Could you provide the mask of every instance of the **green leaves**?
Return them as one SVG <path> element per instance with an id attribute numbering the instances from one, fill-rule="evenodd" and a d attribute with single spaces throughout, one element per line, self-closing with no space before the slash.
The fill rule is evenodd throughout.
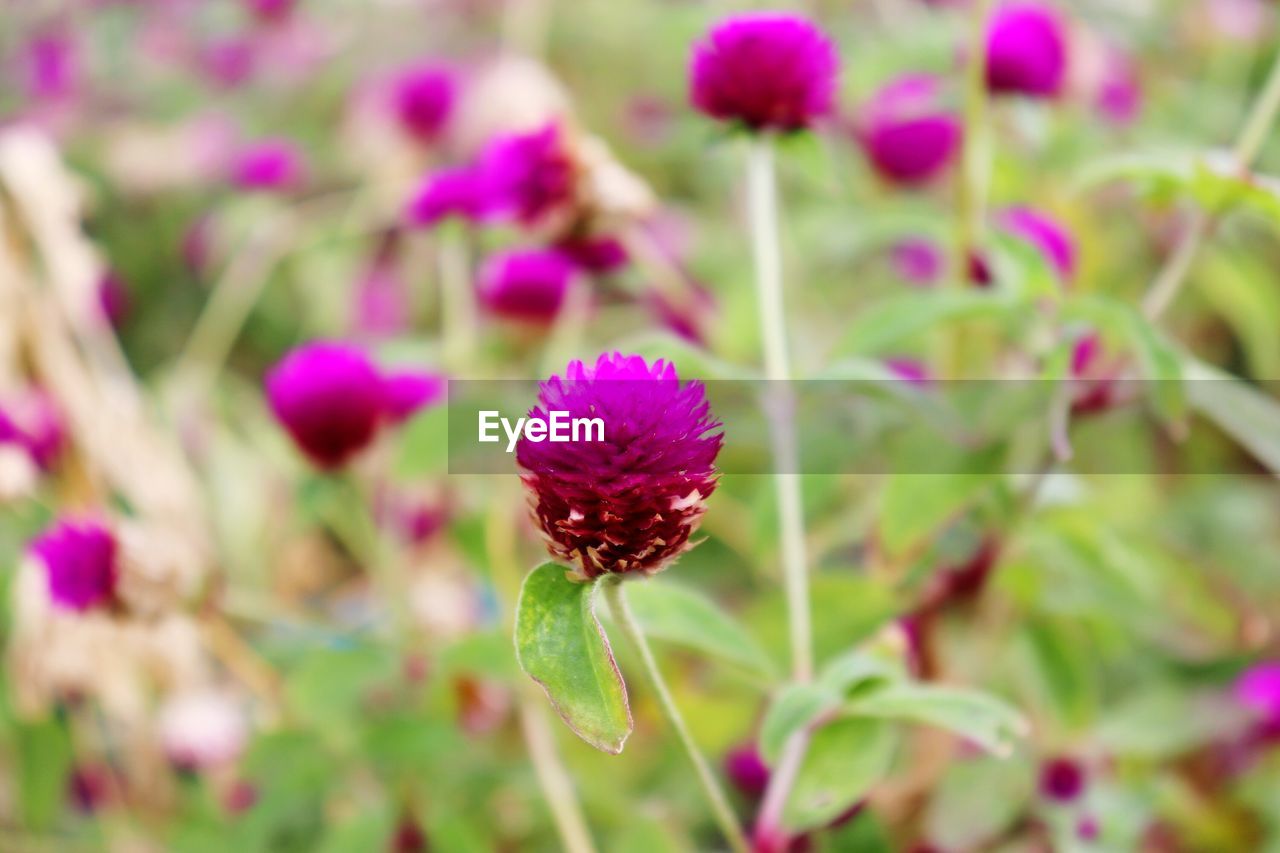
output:
<path id="1" fill-rule="evenodd" d="M 775 675 L 774 665 L 757 642 L 734 620 L 703 595 L 685 586 L 660 580 L 629 584 L 628 598 L 633 614 L 649 636 L 686 646 L 738 665 L 763 678 Z"/>
<path id="2" fill-rule="evenodd" d="M 1274 474 L 1280 477 L 1280 403 L 1246 384 L 1195 360 L 1188 360 L 1187 366 L 1190 405 L 1217 425 L 1252 454 Z"/>
<path id="3" fill-rule="evenodd" d="M 566 567 L 547 562 L 530 573 L 523 585 L 516 609 L 515 643 L 517 659 L 522 669 L 542 686 L 560 716 L 576 734 L 595 748 L 611 754 L 620 753 L 633 727 L 626 688 L 614 659 L 609 641 L 594 611 L 595 584 L 569 581 Z"/>
<path id="4" fill-rule="evenodd" d="M 836 721 L 815 731 L 783 813 L 784 823 L 794 830 L 823 826 L 838 817 L 861 798 L 889 771 L 899 737 L 893 726 L 876 720 L 847 718 Z"/>
<path id="5" fill-rule="evenodd" d="M 1006 757 L 1012 753 L 1015 739 L 1028 733 L 1028 723 L 1015 709 L 989 694 L 962 688 L 905 683 L 900 683 L 867 693 L 864 697 L 856 698 L 846 706 L 847 712 L 858 715 L 919 722 L 954 732 L 999 756 Z"/>

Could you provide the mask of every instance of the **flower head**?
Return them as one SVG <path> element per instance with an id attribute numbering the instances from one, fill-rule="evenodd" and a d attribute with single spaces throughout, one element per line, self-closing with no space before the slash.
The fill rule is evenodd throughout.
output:
<path id="1" fill-rule="evenodd" d="M 481 303 L 491 313 L 505 318 L 535 323 L 549 323 L 557 316 L 578 273 L 578 267 L 564 254 L 556 250 L 531 249 L 509 251 L 490 257 L 479 273 L 478 296 Z"/>
<path id="2" fill-rule="evenodd" d="M 1035 3 L 1015 3 L 1004 7 L 995 14 L 987 33 L 986 54 L 986 76 L 988 89 L 997 94 L 1014 94 L 1037 98 L 1054 98 L 1061 92 L 1065 81 L 1067 62 L 1067 39 L 1064 25 L 1056 12 L 1048 6 Z"/>
<path id="3" fill-rule="evenodd" d="M 1131 125 L 1137 118 L 1142 109 L 1143 97 L 1142 85 L 1133 59 L 1117 48 L 1108 51 L 1094 97 L 1094 103 L 1104 118 L 1115 126 Z"/>
<path id="4" fill-rule="evenodd" d="M 447 392 L 447 380 L 443 375 L 427 371 L 413 370 L 390 371 L 383 379 L 384 395 L 384 405 L 388 419 L 393 423 L 403 423 L 423 409 L 443 401 Z"/>
<path id="5" fill-rule="evenodd" d="M 266 381 L 267 396 L 274 414 L 306 455 L 319 467 L 329 469 L 339 467 L 372 442 L 381 423 L 385 402 L 383 381 L 375 366 L 360 349 L 339 343 L 313 342 L 294 349 L 269 372 Z"/>
<path id="6" fill-rule="evenodd" d="M 231 181 L 242 190 L 288 190 L 296 188 L 304 180 L 306 168 L 302 152 L 294 143 L 286 139 L 277 138 L 264 140 L 245 146 L 235 157 L 231 169 Z"/>
<path id="7" fill-rule="evenodd" d="M 1086 774 L 1084 768 L 1076 761 L 1069 758 L 1059 757 L 1046 762 L 1041 769 L 1039 788 L 1042 795 L 1049 799 L 1059 802 L 1069 802 L 1078 798 L 1084 790 L 1086 783 Z"/>
<path id="8" fill-rule="evenodd" d="M 406 217 L 410 224 L 421 226 L 432 226 L 449 217 L 454 216 L 467 219 L 478 219 L 484 211 L 485 187 L 480 173 L 474 168 L 462 167 L 436 171 L 426 177 L 407 206 Z"/>
<path id="9" fill-rule="evenodd" d="M 690 101 L 698 110 L 715 119 L 740 123 L 753 130 L 793 131 L 806 128 L 831 111 L 839 62 L 835 45 L 818 27 L 803 17 L 780 13 L 749 13 L 731 17 L 715 27 L 693 49 L 689 71 Z"/>
<path id="10" fill-rule="evenodd" d="M 907 283 L 919 286 L 930 286 L 936 284 L 941 278 L 945 270 L 946 262 L 942 249 L 934 242 L 925 238 L 908 237 L 894 244 L 889 250 L 890 262 L 895 272 Z"/>
<path id="11" fill-rule="evenodd" d="M 395 110 L 401 125 L 407 133 L 422 142 L 430 142 L 439 137 L 451 115 L 456 98 L 456 85 L 454 75 L 447 69 L 437 64 L 423 64 L 407 69 L 395 80 L 393 93 Z"/>
<path id="12" fill-rule="evenodd" d="M 479 167 L 483 180 L 483 204 L 486 211 L 496 216 L 513 219 L 526 226 L 536 225 L 552 214 L 572 204 L 576 189 L 577 168 L 559 124 L 552 122 L 538 130 L 499 137 L 491 142 L 481 154 Z"/>
<path id="13" fill-rule="evenodd" d="M 762 797 L 767 788 L 770 777 L 770 770 L 754 743 L 747 742 L 736 747 L 726 754 L 724 761 L 725 774 L 737 789 L 747 797 L 756 798 Z"/>
<path id="14" fill-rule="evenodd" d="M 999 223 L 1005 231 L 1026 241 L 1038 250 L 1064 283 L 1073 279 L 1076 271 L 1076 250 L 1074 238 L 1064 226 L 1046 214 L 1028 207 L 1015 207 L 1003 211 L 998 218 Z"/>
<path id="15" fill-rule="evenodd" d="M 117 543 L 112 533 L 99 522 L 86 519 L 65 518 L 58 521 L 31 543 L 30 550 L 45 566 L 49 596 L 56 607 L 81 612 L 107 602 L 114 596 L 119 572 L 117 561 Z"/>
<path id="16" fill-rule="evenodd" d="M 1245 671 L 1236 681 L 1234 687 L 1234 694 L 1238 702 L 1245 707 L 1259 714 L 1268 722 L 1280 723 L 1280 661 L 1273 661 L 1256 665 Z"/>
<path id="17" fill-rule="evenodd" d="M 898 79 L 881 89 L 863 110 L 858 136 L 867 156 L 878 173 L 889 182 L 910 186 L 923 184 L 937 177 L 953 159 L 961 138 L 960 120 L 940 107 L 940 81 L 928 75 L 908 75 Z"/>
<path id="18" fill-rule="evenodd" d="M 25 47 L 24 65 L 25 87 L 29 99 L 43 101 L 52 101 L 66 98 L 76 92 L 79 76 L 79 65 L 76 45 L 69 36 L 61 32 L 51 31 L 33 38 Z"/>
<path id="19" fill-rule="evenodd" d="M 659 359 L 650 365 L 640 355 L 602 354 L 593 366 L 571 361 L 563 378 L 555 375 L 541 384 L 537 403 L 528 416 L 546 421 L 549 412 L 565 412 L 567 418 L 599 418 L 603 423 L 603 441 L 538 442 L 522 437 L 516 451 L 524 483 L 531 493 L 534 516 L 554 557 L 574 564 L 582 577 L 589 579 L 608 573 L 654 573 L 664 568 L 690 547 L 690 538 L 718 481 L 714 462 L 724 441 L 699 382 L 680 380 L 673 365 Z"/>
<path id="20" fill-rule="evenodd" d="M 243 708 L 231 697 L 215 690 L 201 690 L 175 696 L 167 701 L 161 710 L 159 720 L 160 739 L 166 756 L 177 766 L 191 770 L 202 770 L 226 765 L 239 756 L 247 740 L 247 724 Z"/>

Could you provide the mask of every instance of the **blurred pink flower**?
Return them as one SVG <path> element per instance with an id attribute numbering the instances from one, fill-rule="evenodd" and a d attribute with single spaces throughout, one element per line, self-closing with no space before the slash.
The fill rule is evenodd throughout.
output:
<path id="1" fill-rule="evenodd" d="M 72 96 L 79 86 L 81 73 L 78 47 L 72 36 L 66 32 L 51 30 L 32 38 L 25 46 L 21 55 L 21 77 L 27 97 L 33 101 L 44 102 L 62 100 Z"/>
<path id="2" fill-rule="evenodd" d="M 214 85 L 228 89 L 236 88 L 250 79 L 256 69 L 257 57 L 254 41 L 250 37 L 242 35 L 234 35 L 214 39 L 201 48 L 199 60 L 200 68 L 205 75 Z"/>
<path id="3" fill-rule="evenodd" d="M 698 110 L 715 119 L 738 123 L 754 130 L 770 129 L 788 131 L 804 129 L 831 111 L 834 102 L 839 60 L 835 43 L 813 23 L 801 17 L 787 13 L 765 12 L 734 15 L 718 23 L 705 37 L 694 45 L 689 68 L 689 99 Z"/>
<path id="4" fill-rule="evenodd" d="M 253 17 L 262 23 L 278 23 L 288 18 L 292 13 L 297 4 L 297 0 L 244 0 L 246 8 Z"/>
<path id="5" fill-rule="evenodd" d="M 516 249 L 491 256 L 480 269 L 478 284 L 478 300 L 490 313 L 504 318 L 537 323 L 550 323 L 559 312 L 571 286 L 579 273 L 577 266 L 567 255 L 552 249 Z"/>
<path id="6" fill-rule="evenodd" d="M 1077 263 L 1075 241 L 1071 234 L 1062 224 L 1043 212 L 1025 206 L 1009 208 L 997 215 L 997 222 L 1006 232 L 1024 239 L 1040 251 L 1063 283 L 1069 283 L 1075 276 Z"/>
<path id="7" fill-rule="evenodd" d="M 918 385 L 926 385 L 931 381 L 932 377 L 928 367 L 922 362 L 916 359 L 900 358 L 892 358 L 884 360 L 885 367 L 895 376 L 909 384 Z"/>
<path id="8" fill-rule="evenodd" d="M 944 252 L 936 243 L 925 238 L 912 238 L 904 238 L 890 247 L 890 263 L 897 274 L 907 283 L 920 286 L 931 286 L 937 283 L 944 273 L 946 262 Z"/>
<path id="9" fill-rule="evenodd" d="M 1072 802 L 1079 798 L 1084 791 L 1087 780 L 1085 769 L 1078 761 L 1065 757 L 1058 757 L 1048 761 L 1041 767 L 1039 785 L 1040 794 L 1048 799 L 1061 803 Z"/>
<path id="10" fill-rule="evenodd" d="M 411 310 L 409 289 L 392 262 L 385 260 L 376 260 L 361 277 L 355 286 L 352 326 L 353 334 L 364 337 L 391 337 L 405 332 L 410 328 Z"/>
<path id="11" fill-rule="evenodd" d="M 1240 705 L 1260 715 L 1265 722 L 1280 725 L 1280 661 L 1271 661 L 1254 665 L 1239 676 L 1234 685 L 1234 694 Z"/>
<path id="12" fill-rule="evenodd" d="M 119 573 L 116 541 L 112 533 L 100 522 L 87 518 L 64 517 L 57 520 L 30 544 L 30 552 L 44 564 L 49 596 L 55 606 L 62 609 L 81 612 L 107 603 L 114 597 Z"/>
<path id="13" fill-rule="evenodd" d="M 453 110 L 457 84 L 454 73 L 442 64 L 427 63 L 410 67 L 399 74 L 391 87 L 395 111 L 401 126 L 409 135 L 424 143 L 435 141 L 444 130 Z"/>
<path id="14" fill-rule="evenodd" d="M 576 167 L 566 147 L 566 140 L 559 125 L 553 121 L 536 131 L 503 136 L 490 142 L 481 155 L 479 165 L 482 181 L 484 210 L 502 218 L 510 218 L 526 226 L 535 226 L 550 215 L 572 204 L 575 191 Z"/>
<path id="15" fill-rule="evenodd" d="M 189 770 L 205 770 L 230 764 L 242 753 L 248 736 L 248 726 L 244 711 L 239 702 L 222 692 L 213 690 L 203 690 L 170 697 L 161 708 L 158 721 L 160 740 L 166 756 L 176 766 Z"/>
<path id="16" fill-rule="evenodd" d="M 957 117 L 942 108 L 940 81 L 930 75 L 910 74 L 899 78 L 879 90 L 873 98 L 860 112 L 856 135 L 877 173 L 890 182 L 908 186 L 924 184 L 936 178 L 953 160 L 961 138 L 961 126 Z"/>
<path id="17" fill-rule="evenodd" d="M 579 267 L 592 273 L 603 274 L 613 273 L 625 267 L 629 260 L 626 248 L 618 239 L 607 236 L 601 237 L 583 237 L 561 240 L 555 247 L 572 259 Z"/>
<path id="18" fill-rule="evenodd" d="M 744 796 L 755 799 L 762 797 L 767 788 L 770 777 L 770 769 L 765 763 L 755 743 L 748 742 L 731 749 L 724 757 L 724 772 L 728 779 Z"/>
<path id="19" fill-rule="evenodd" d="M 439 170 L 428 175 L 422 182 L 406 207 L 406 219 L 410 224 L 420 226 L 432 226 L 447 218 L 452 217 L 475 220 L 481 217 L 485 208 L 485 190 L 483 178 L 476 169 L 468 167 Z"/>
<path id="20" fill-rule="evenodd" d="M 1046 4 L 1018 2 L 1006 5 L 995 13 L 988 31 L 986 49 L 986 76 L 988 88 L 994 93 L 1022 95 L 1034 98 L 1055 98 L 1061 91 L 1065 81 L 1067 66 L 1067 35 L 1065 26 L 1056 10 Z"/>
<path id="21" fill-rule="evenodd" d="M 129 290 L 122 277 L 113 270 L 108 270 L 101 276 L 98 286 L 98 301 L 102 316 L 111 327 L 118 329 L 124 322 L 129 312 L 131 302 Z"/>
<path id="22" fill-rule="evenodd" d="M 1114 125 L 1131 125 L 1138 117 L 1142 107 L 1143 93 L 1135 64 L 1130 56 L 1116 48 L 1107 49 L 1102 74 L 1093 100 L 1102 115 Z"/>
<path id="23" fill-rule="evenodd" d="M 304 182 L 306 171 L 304 156 L 296 144 L 284 138 L 273 138 L 247 144 L 235 155 L 231 168 L 231 180 L 237 186 L 244 190 L 284 191 L 295 189 Z"/>
<path id="24" fill-rule="evenodd" d="M 447 378 L 442 374 L 424 370 L 403 369 L 386 372 L 383 379 L 384 404 L 388 420 L 393 424 L 404 423 L 422 410 L 443 402 L 447 393 Z"/>

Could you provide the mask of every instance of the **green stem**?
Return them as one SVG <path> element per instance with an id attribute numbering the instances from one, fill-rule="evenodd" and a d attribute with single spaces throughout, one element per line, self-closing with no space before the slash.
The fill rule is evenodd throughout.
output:
<path id="1" fill-rule="evenodd" d="M 732 849 L 738 853 L 748 853 L 749 845 L 725 794 L 693 739 L 686 723 L 673 698 L 656 662 L 646 638 L 627 605 L 620 579 L 610 576 L 601 584 L 616 622 L 637 650 L 665 716 L 675 731 L 692 765 L 709 803 L 716 821 Z"/>
<path id="2" fill-rule="evenodd" d="M 812 678 L 813 660 L 804 518 L 792 422 L 792 409 L 788 385 L 791 375 L 786 336 L 778 221 L 778 209 L 773 139 L 762 133 L 752 141 L 747 169 L 751 230 L 766 378 L 775 391 L 772 424 L 775 496 L 778 506 L 783 577 L 788 609 L 793 677 L 804 683 Z"/>
<path id="3" fill-rule="evenodd" d="M 1196 211 L 1174 250 L 1159 272 L 1143 300 L 1142 307 L 1144 315 L 1151 321 L 1156 321 L 1173 302 L 1183 286 L 1201 247 L 1215 227 L 1219 214 L 1200 209 Z M 1245 175 L 1250 171 L 1280 111 L 1280 53 L 1277 53 L 1267 80 L 1253 105 L 1237 139 L 1233 152 L 1238 170 Z"/>
<path id="4" fill-rule="evenodd" d="M 442 337 L 445 363 L 451 369 L 457 371 L 468 369 L 475 349 L 476 335 L 476 314 L 474 288 L 465 239 L 466 235 L 460 226 L 447 222 L 438 232 L 437 250 L 440 280 Z"/>
<path id="5" fill-rule="evenodd" d="M 958 207 L 956 256 L 953 262 L 955 285 L 963 288 L 968 280 L 969 257 L 979 246 L 983 237 L 985 217 L 985 191 L 989 152 L 987 120 L 988 96 L 986 82 L 985 42 L 992 0 L 974 0 L 971 7 L 971 23 L 964 91 L 964 136 L 957 196 Z"/>

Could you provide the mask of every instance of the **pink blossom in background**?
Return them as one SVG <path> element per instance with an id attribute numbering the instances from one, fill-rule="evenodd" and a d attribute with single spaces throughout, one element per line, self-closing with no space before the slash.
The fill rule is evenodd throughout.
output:
<path id="1" fill-rule="evenodd" d="M 231 168 L 231 179 L 236 186 L 245 190 L 274 191 L 285 191 L 298 188 L 305 180 L 306 171 L 305 160 L 300 148 L 292 141 L 281 138 L 271 138 L 247 144 L 234 156 Z"/>
<path id="2" fill-rule="evenodd" d="M 765 763 L 755 743 L 745 743 L 734 748 L 726 754 L 723 763 L 725 775 L 730 781 L 743 795 L 754 799 L 762 797 L 766 791 L 770 777 L 770 769 Z"/>
<path id="3" fill-rule="evenodd" d="M 355 335 L 368 337 L 392 337 L 407 332 L 411 326 L 412 312 L 409 288 L 394 264 L 388 261 L 377 261 L 361 276 L 354 290 L 354 302 L 352 314 L 352 330 Z"/>
<path id="4" fill-rule="evenodd" d="M 1068 39 L 1065 25 L 1055 7 L 1039 3 L 1011 3 L 997 10 L 992 19 L 988 32 L 986 48 L 986 76 L 988 87 L 994 94 L 1020 95 L 1033 98 L 1053 98 L 1060 94 L 1066 78 Z"/>
<path id="5" fill-rule="evenodd" d="M 954 159 L 961 139 L 961 124 L 956 116 L 941 105 L 941 81 L 928 75 L 910 73 L 881 88 L 859 113 L 855 134 L 874 169 L 885 180 L 905 186 L 917 186 L 935 180 Z"/>
<path id="6" fill-rule="evenodd" d="M 410 369 L 398 369 L 384 373 L 383 383 L 385 406 L 388 419 L 393 423 L 403 423 L 424 409 L 443 402 L 447 393 L 447 378 L 442 374 L 431 371 Z"/>
<path id="7" fill-rule="evenodd" d="M 892 358 L 884 360 L 885 367 L 896 377 L 912 385 L 926 385 L 933 379 L 930 370 L 924 363 L 918 360 L 905 358 Z"/>
<path id="8" fill-rule="evenodd" d="M 405 69 L 396 78 L 392 86 L 392 98 L 396 115 L 401 126 L 409 135 L 421 142 L 433 142 L 442 134 L 452 113 L 456 97 L 457 80 L 453 71 L 442 65 L 434 63 L 425 63 Z"/>
<path id="9" fill-rule="evenodd" d="M 167 700 L 161 708 L 158 721 L 159 737 L 166 756 L 176 766 L 189 770 L 206 770 L 228 765 L 240 756 L 248 737 L 248 724 L 244 710 L 234 698 L 215 690 L 202 690 L 177 695 Z"/>
<path id="10" fill-rule="evenodd" d="M 44 566 L 49 596 L 53 604 L 60 609 L 81 612 L 106 604 L 114 597 L 119 573 L 117 562 L 117 543 L 111 531 L 101 523 L 93 519 L 64 517 L 56 521 L 30 544 L 30 551 Z"/>
<path id="11" fill-rule="evenodd" d="M 1236 700 L 1244 707 L 1258 714 L 1267 722 L 1280 725 L 1280 660 L 1258 664 L 1246 670 L 1235 682 L 1234 693 Z"/>
<path id="12" fill-rule="evenodd" d="M 74 95 L 80 83 L 81 73 L 79 52 L 75 40 L 67 33 L 59 31 L 50 31 L 32 38 L 25 46 L 21 55 L 20 78 L 27 97 L 32 101 L 43 102 L 62 100 Z"/>
<path id="13" fill-rule="evenodd" d="M 279 23 L 289 18 L 299 0 L 243 0 L 247 11 L 257 20 L 263 23 L 274 24 Z"/>
<path id="14" fill-rule="evenodd" d="M 694 45 L 689 66 L 689 98 L 692 105 L 711 118 L 737 123 L 753 130 L 799 131 L 830 113 L 834 105 L 839 62 L 836 46 L 815 24 L 800 16 L 785 13 L 761 12 L 737 14 L 722 21 Z"/>
<path id="15" fill-rule="evenodd" d="M 1129 55 L 1113 47 L 1108 51 L 1104 61 L 1103 74 L 1094 97 L 1094 101 L 1100 113 L 1112 124 L 1122 126 L 1130 125 L 1138 119 L 1143 101 L 1143 93 L 1136 66 Z"/>
<path id="16" fill-rule="evenodd" d="M 1048 761 L 1041 767 L 1039 787 L 1042 796 L 1055 802 L 1064 803 L 1075 801 L 1085 790 L 1087 779 L 1086 771 L 1078 761 L 1065 757 L 1058 757 Z"/>
<path id="17" fill-rule="evenodd" d="M 1076 247 L 1074 238 L 1065 226 L 1047 214 L 1029 207 L 1010 207 L 996 216 L 997 224 L 1007 232 L 1025 240 L 1038 249 L 1063 282 L 1068 283 L 1074 278 L 1077 266 Z"/>
<path id="18" fill-rule="evenodd" d="M 703 285 L 688 279 L 682 298 L 678 303 L 673 296 L 656 287 L 650 288 L 646 296 L 647 303 L 658 322 L 666 329 L 680 338 L 696 345 L 705 346 L 708 342 L 707 333 L 718 311 L 718 305 L 713 293 Z"/>
<path id="19" fill-rule="evenodd" d="M 901 239 L 890 248 L 890 262 L 897 275 L 909 284 L 920 286 L 932 286 L 940 280 L 945 272 L 946 260 L 944 252 L 935 242 L 925 238 L 913 238 Z"/>
<path id="20" fill-rule="evenodd" d="M 232 35 L 211 40 L 201 48 L 199 59 L 200 68 L 208 80 L 216 86 L 227 89 L 239 87 L 251 78 L 257 66 L 257 55 L 254 41 L 250 37 L 243 35 Z"/>
<path id="21" fill-rule="evenodd" d="M 576 182 L 576 167 L 566 147 L 566 139 L 559 125 L 553 122 L 536 131 L 505 136 L 492 141 L 481 154 L 479 165 L 482 181 L 484 210 L 500 217 L 513 219 L 522 224 L 532 226 L 573 202 Z"/>
<path id="22" fill-rule="evenodd" d="M 124 322 L 128 316 L 131 302 L 129 289 L 120 275 L 113 270 L 108 270 L 100 278 L 97 289 L 98 303 L 101 315 L 110 326 L 118 329 Z"/>
<path id="23" fill-rule="evenodd" d="M 478 280 L 478 298 L 481 305 L 493 315 L 509 319 L 545 324 L 551 322 L 559 312 L 573 283 L 580 274 L 578 267 L 566 254 L 555 250 L 533 249 L 517 249 L 491 256 L 481 268 Z"/>
<path id="24" fill-rule="evenodd" d="M 620 241 L 612 237 L 595 237 L 571 238 L 559 242 L 556 247 L 583 269 L 596 274 L 607 274 L 616 272 L 626 266 L 629 261 L 627 250 Z"/>
<path id="25" fill-rule="evenodd" d="M 481 219 L 486 210 L 486 188 L 483 176 L 477 169 L 469 167 L 459 167 L 439 170 L 426 176 L 406 206 L 405 218 L 409 224 L 424 227 L 433 226 L 450 217 L 473 220 Z"/>

